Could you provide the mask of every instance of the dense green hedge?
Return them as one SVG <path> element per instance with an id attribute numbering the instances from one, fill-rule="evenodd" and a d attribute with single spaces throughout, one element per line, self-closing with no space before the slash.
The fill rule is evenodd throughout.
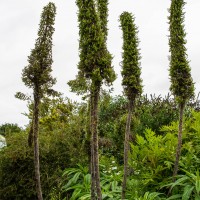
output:
<path id="1" fill-rule="evenodd" d="M 37 199 L 36 197 L 34 177 L 33 152 L 32 148 L 28 147 L 27 142 L 27 133 L 16 133 L 11 136 L 7 137 L 7 142 L 8 146 L 2 149 L 0 153 L 0 178 L 1 198 L 5 200 L 22 200 L 20 199 L 28 200 L 32 200 Z M 70 133 L 60 132 L 55 132 L 57 133 L 44 134 L 40 136 L 40 153 L 41 173 L 42 187 L 43 191 L 44 199 L 51 199 L 51 192 L 56 190 L 59 186 L 61 179 L 62 170 L 68 167 L 75 166 L 84 157 L 80 152 L 78 145 L 70 138 Z M 77 136 L 77 138 L 77 144 L 79 141 Z"/>

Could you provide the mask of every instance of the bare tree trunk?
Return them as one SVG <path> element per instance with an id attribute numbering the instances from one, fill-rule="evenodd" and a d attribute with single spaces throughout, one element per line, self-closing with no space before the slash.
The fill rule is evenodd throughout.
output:
<path id="1" fill-rule="evenodd" d="M 102 196 L 100 182 L 99 162 L 98 144 L 98 133 L 97 129 L 98 123 L 98 107 L 99 93 L 100 89 L 99 88 L 92 92 L 91 111 L 91 132 L 92 136 L 91 149 L 91 154 L 93 154 L 93 156 L 91 156 L 93 160 L 92 162 L 93 164 L 93 168 L 94 174 L 92 178 L 96 179 L 95 180 L 96 186 L 97 199 L 100 200 L 102 200 Z"/>
<path id="2" fill-rule="evenodd" d="M 94 139 L 93 141 L 94 136 L 93 125 L 93 114 L 94 106 L 93 102 L 94 100 L 93 95 L 91 92 L 90 107 L 90 130 L 91 134 L 90 145 L 91 149 L 90 150 L 90 161 L 91 177 L 91 200 L 96 200 L 96 184 L 95 179 L 96 181 L 95 174 L 94 157 Z"/>
<path id="3" fill-rule="evenodd" d="M 127 183 L 128 169 L 128 155 L 130 148 L 129 141 L 130 143 L 130 133 L 131 121 L 133 106 L 133 101 L 131 100 L 129 100 L 128 113 L 126 124 L 125 136 L 124 145 L 124 173 L 122 187 L 122 200 L 126 199 L 125 198 L 126 188 Z"/>
<path id="4" fill-rule="evenodd" d="M 182 139 L 182 134 L 183 118 L 184 108 L 184 104 L 181 104 L 179 109 L 180 109 L 179 119 L 179 123 L 178 138 L 178 143 L 176 151 L 176 159 L 174 164 L 173 177 L 173 181 L 175 181 L 175 176 L 177 175 L 179 164 L 180 157 L 181 155 Z"/>
<path id="5" fill-rule="evenodd" d="M 92 140 L 94 139 L 91 139 L 91 200 L 96 200 L 96 184 L 95 180 L 96 180 L 95 176 L 95 172 L 94 159 L 94 145 Z"/>
<path id="6" fill-rule="evenodd" d="M 35 173 L 36 185 L 36 189 L 38 200 L 43 200 L 42 193 L 40 178 L 40 172 L 39 155 L 39 144 L 38 140 L 39 122 L 39 109 L 40 99 L 39 95 L 37 91 L 34 91 L 34 120 L 33 125 L 34 143 L 34 161 Z"/>
<path id="7" fill-rule="evenodd" d="M 31 147 L 32 147 L 33 139 L 33 134 L 34 136 L 33 131 L 33 123 L 34 119 L 32 119 L 31 124 L 31 125 L 28 137 L 28 146 Z M 34 118 L 34 116 L 32 117 Z"/>

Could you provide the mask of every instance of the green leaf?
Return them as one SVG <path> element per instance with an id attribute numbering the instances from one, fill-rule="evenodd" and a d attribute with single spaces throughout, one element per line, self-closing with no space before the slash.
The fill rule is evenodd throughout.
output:
<path id="1" fill-rule="evenodd" d="M 170 200 L 179 199 L 183 196 L 181 194 L 178 194 L 174 195 L 166 199 L 166 200 Z"/>
<path id="2" fill-rule="evenodd" d="M 90 200 L 91 198 L 91 194 L 89 193 L 87 194 L 86 194 L 80 197 L 79 199 L 82 200 Z"/>
<path id="3" fill-rule="evenodd" d="M 200 195 L 200 180 L 199 171 L 197 171 L 196 184 L 195 183 L 196 190 L 198 195 Z"/>
<path id="4" fill-rule="evenodd" d="M 184 189 L 184 194 L 183 192 L 182 200 L 186 200 L 190 199 L 191 194 L 194 188 L 194 186 L 188 185 L 186 185 Z"/>
<path id="5" fill-rule="evenodd" d="M 161 187 L 164 187 L 171 186 L 171 188 L 172 188 L 178 185 L 183 185 L 183 183 L 181 183 L 189 179 L 189 177 L 185 176 L 179 176 L 183 178 L 180 178 L 176 181 L 165 185 Z"/>
<path id="6" fill-rule="evenodd" d="M 81 192 L 81 189 L 75 189 L 73 193 L 71 198 L 69 199 L 72 200 L 76 200 L 79 196 Z"/>

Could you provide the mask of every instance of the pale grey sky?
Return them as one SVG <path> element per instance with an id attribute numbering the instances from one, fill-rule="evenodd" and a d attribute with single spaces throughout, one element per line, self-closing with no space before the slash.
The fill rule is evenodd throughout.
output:
<path id="1" fill-rule="evenodd" d="M 144 88 L 144 93 L 152 93 L 165 95 L 169 92 L 168 59 L 169 52 L 168 43 L 168 22 L 167 17 L 169 14 L 167 10 L 170 5 L 170 0 L 110 0 L 109 9 L 109 24 L 108 49 L 114 55 L 113 65 L 118 77 L 114 84 L 114 95 L 122 93 L 120 67 L 122 47 L 122 33 L 119 27 L 119 15 L 124 11 L 132 12 L 136 18 L 136 23 L 139 29 L 139 35 L 142 60 L 141 59 L 142 76 Z M 27 58 L 30 54 L 30 50 L 34 47 L 35 40 L 37 37 L 38 26 L 42 9 L 49 1 L 45 0 L 16 0 L 0 0 L 0 11 L 1 15 L 0 22 L 0 93 L 0 124 L 7 122 L 10 123 L 17 123 L 22 126 L 28 123 L 27 118 L 20 113 L 27 112 L 26 103 L 15 98 L 14 95 L 17 91 L 28 92 L 21 79 L 21 74 L 22 70 L 27 64 Z M 69 92 L 69 88 L 66 83 L 70 80 L 74 78 L 77 73 L 78 53 L 78 38 L 77 8 L 74 0 L 54 0 L 57 8 L 57 12 L 55 26 L 53 54 L 54 63 L 53 66 L 53 74 L 57 79 L 56 89 L 63 93 L 70 98 L 76 99 L 76 95 Z M 200 16 L 200 0 L 186 0 L 185 13 L 186 11 L 185 27 L 187 34 L 187 46 L 191 69 L 196 89 L 196 93 L 200 91 L 200 81 L 199 77 L 200 73 L 199 67 L 200 49 L 200 28 L 199 24 Z"/>

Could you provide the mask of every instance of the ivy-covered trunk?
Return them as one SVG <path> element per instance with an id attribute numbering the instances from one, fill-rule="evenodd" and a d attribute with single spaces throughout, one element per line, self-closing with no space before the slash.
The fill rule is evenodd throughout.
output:
<path id="1" fill-rule="evenodd" d="M 95 200 L 94 194 L 95 196 L 94 191 L 96 191 L 97 197 L 98 200 L 102 200 L 102 196 L 100 182 L 99 162 L 99 154 L 98 149 L 99 151 L 98 144 L 98 132 L 97 128 L 98 124 L 98 105 L 100 88 L 98 86 L 98 88 L 93 91 L 92 90 L 91 97 L 91 138 L 91 161 L 92 171 L 91 175 L 92 179 L 91 198 L 94 198 Z"/>
<path id="2" fill-rule="evenodd" d="M 126 199 L 125 198 L 126 188 L 127 183 L 128 169 L 128 155 L 130 148 L 129 141 L 130 143 L 130 136 L 131 122 L 133 107 L 133 101 L 131 100 L 129 100 L 128 113 L 126 124 L 125 136 L 124 145 L 124 173 L 122 187 L 122 200 Z"/>
<path id="3" fill-rule="evenodd" d="M 35 90 L 34 93 L 34 124 L 33 128 L 34 142 L 34 162 L 35 174 L 36 186 L 36 190 L 38 198 L 38 200 L 43 200 L 42 193 L 40 177 L 40 171 L 39 154 L 39 143 L 38 139 L 39 125 L 39 109 L 40 99 L 39 94 L 37 90 Z"/>
<path id="4" fill-rule="evenodd" d="M 176 158 L 174 166 L 173 175 L 173 181 L 175 181 L 175 176 L 177 175 L 179 164 L 179 162 L 181 154 L 182 140 L 182 136 L 183 122 L 184 106 L 184 104 L 181 104 L 179 110 L 180 108 L 179 121 L 178 137 L 178 143 L 176 151 Z"/>

